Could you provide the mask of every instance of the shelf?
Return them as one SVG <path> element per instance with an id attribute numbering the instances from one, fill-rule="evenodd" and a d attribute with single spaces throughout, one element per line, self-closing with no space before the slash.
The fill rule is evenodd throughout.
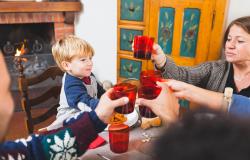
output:
<path id="1" fill-rule="evenodd" d="M 6 12 L 10 13 L 15 12 L 13 13 L 22 12 L 79 12 L 82 10 L 83 6 L 80 2 L 33 2 L 24 1 L 20 2 L 0 2 L 0 13 L 2 13 Z"/>

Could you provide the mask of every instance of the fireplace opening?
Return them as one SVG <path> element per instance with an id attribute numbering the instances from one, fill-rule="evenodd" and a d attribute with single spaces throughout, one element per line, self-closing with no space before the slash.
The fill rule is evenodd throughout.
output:
<path id="1" fill-rule="evenodd" d="M 54 23 L 32 23 L 30 24 L 0 24 L 0 29 L 1 33 L 0 40 L 0 48 L 3 53 L 12 81 L 11 84 L 11 90 L 16 103 L 16 110 L 20 110 L 20 97 L 18 89 L 18 72 L 17 67 L 14 61 L 15 57 L 16 49 L 20 49 L 24 45 L 25 54 L 21 56 L 27 59 L 27 61 L 23 63 L 24 69 L 24 73 L 26 77 L 31 77 L 39 74 L 45 70 L 50 66 L 55 65 L 53 57 L 51 53 L 51 48 L 52 44 L 55 40 Z M 43 82 L 30 90 L 29 95 L 32 97 L 46 90 L 47 86 L 54 85 L 52 80 L 48 80 Z M 57 79 L 55 83 L 61 83 L 61 79 Z M 43 104 L 36 107 L 43 107 L 47 104 Z M 53 100 L 52 98 L 51 102 L 47 102 L 49 105 Z"/>
<path id="2" fill-rule="evenodd" d="M 34 23 L 32 24 L 1 24 L 0 27 L 1 34 L 0 41 L 0 46 L 5 56 L 14 56 L 16 48 L 20 48 L 23 43 L 26 43 L 26 53 L 24 54 L 43 54 L 50 53 L 51 51 L 51 42 L 54 38 L 54 24 L 52 23 Z"/>
<path id="3" fill-rule="evenodd" d="M 4 55 L 10 74 L 13 79 L 12 86 L 11 84 L 11 89 L 16 90 L 18 89 L 17 82 L 18 71 L 14 62 L 14 56 L 16 52 L 16 49 L 20 49 L 24 44 L 25 53 L 23 57 L 27 58 L 27 62 L 23 63 L 25 76 L 30 77 L 39 74 L 50 66 L 55 64 L 51 52 L 51 45 L 55 38 L 54 29 L 54 23 L 32 23 L 30 24 L 1 24 L 0 27 L 1 34 L 0 39 L 0 47 Z"/>

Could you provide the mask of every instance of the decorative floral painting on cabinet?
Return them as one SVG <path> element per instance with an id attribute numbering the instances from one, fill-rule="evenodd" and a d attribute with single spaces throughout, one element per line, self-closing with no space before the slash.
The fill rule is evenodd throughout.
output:
<path id="1" fill-rule="evenodd" d="M 121 20 L 138 21 L 143 21 L 144 9 L 144 0 L 121 0 L 121 4 L 120 8 L 121 12 L 119 13 L 121 13 L 120 18 Z"/>
<path id="2" fill-rule="evenodd" d="M 199 28 L 200 16 L 200 10 L 198 9 L 185 9 L 184 12 L 184 17 L 182 34 L 181 47 L 181 54 L 179 55 L 186 57 L 195 57 L 196 53 L 197 40 Z"/>
<path id="3" fill-rule="evenodd" d="M 139 77 L 141 70 L 142 62 L 140 61 L 138 61 L 126 59 L 121 58 L 120 61 L 120 77 L 127 78 L 134 78 L 139 79 Z"/>
<path id="4" fill-rule="evenodd" d="M 172 50 L 173 33 L 174 27 L 173 29 L 174 22 L 174 18 L 175 12 L 174 8 L 161 8 L 160 11 L 159 25 L 158 34 L 158 42 L 159 44 L 162 48 L 165 54 L 171 54 Z"/>

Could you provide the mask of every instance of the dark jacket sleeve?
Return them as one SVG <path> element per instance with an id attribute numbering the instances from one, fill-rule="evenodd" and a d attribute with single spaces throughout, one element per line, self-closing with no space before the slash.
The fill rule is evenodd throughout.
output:
<path id="1" fill-rule="evenodd" d="M 65 79 L 65 83 L 64 88 L 67 100 L 68 103 L 70 107 L 76 108 L 80 109 L 78 107 L 78 103 L 81 102 L 82 102 L 89 106 L 93 110 L 94 110 L 99 102 L 99 99 L 96 99 L 92 97 L 87 93 L 87 89 L 86 88 L 80 79 L 69 75 L 67 74 L 66 78 Z"/>
<path id="2" fill-rule="evenodd" d="M 14 141 L 10 141 L 0 144 L 0 155 L 1 159 L 17 159 L 38 160 L 61 159 L 71 159 L 74 157 L 78 157 L 82 155 L 87 149 L 89 145 L 97 136 L 97 132 L 96 125 L 99 125 L 99 131 L 103 130 L 106 126 L 101 120 L 100 121 L 93 110 L 92 113 L 82 113 L 77 116 L 74 120 L 70 121 L 63 127 L 59 129 L 48 132 L 42 135 L 37 135 L 33 134 L 26 139 L 21 139 Z"/>

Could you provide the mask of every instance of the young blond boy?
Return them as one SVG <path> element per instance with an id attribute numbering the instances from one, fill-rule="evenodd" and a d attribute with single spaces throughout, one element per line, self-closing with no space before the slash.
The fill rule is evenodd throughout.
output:
<path id="1" fill-rule="evenodd" d="M 85 111 L 89 112 L 95 109 L 99 101 L 100 96 L 106 91 L 103 88 L 98 82 L 95 77 L 92 73 L 92 69 L 93 65 L 92 58 L 94 54 L 94 51 L 90 44 L 84 40 L 72 35 L 70 35 L 56 42 L 52 47 L 52 52 L 54 59 L 61 70 L 65 72 L 62 81 L 62 86 L 60 96 L 60 105 L 57 110 L 58 111 L 56 119 L 51 125 L 47 127 L 47 130 L 57 129 L 55 128 L 61 127 L 64 120 L 77 115 L 79 113 Z"/>

